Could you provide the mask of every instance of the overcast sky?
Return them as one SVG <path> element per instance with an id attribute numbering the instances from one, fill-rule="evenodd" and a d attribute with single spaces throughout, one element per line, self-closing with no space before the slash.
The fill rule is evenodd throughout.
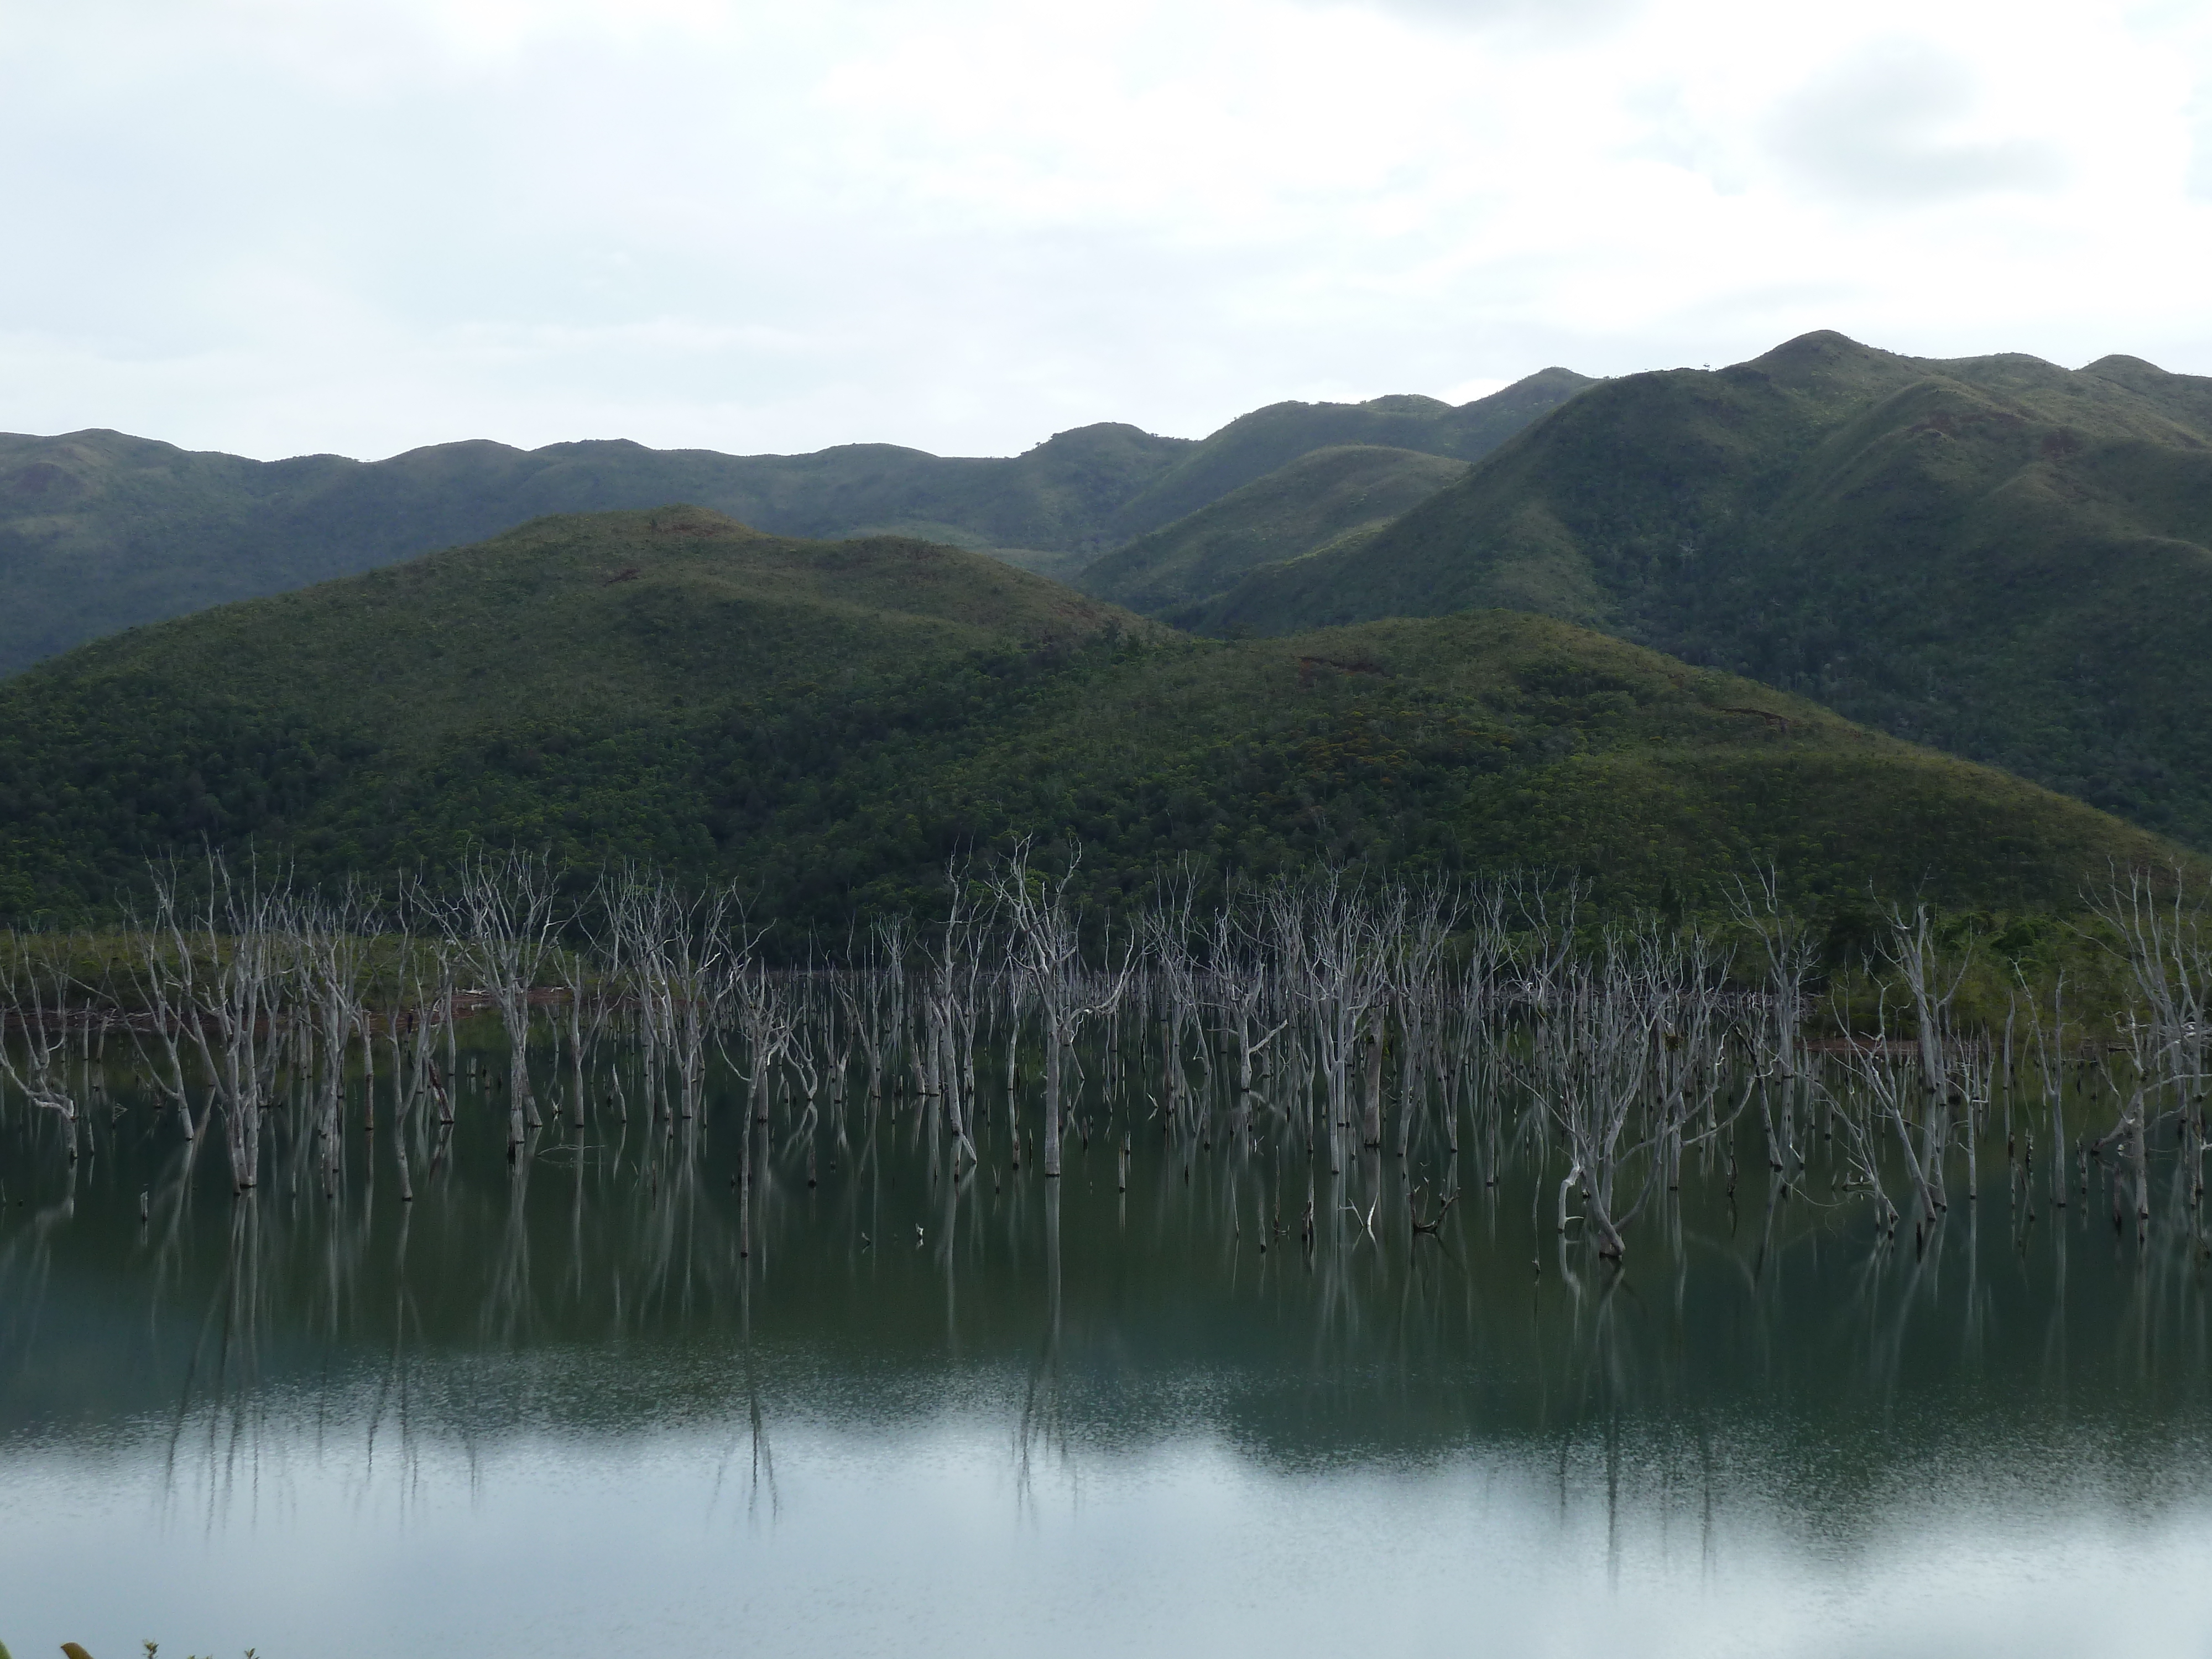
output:
<path id="1" fill-rule="evenodd" d="M 95 425 L 263 457 L 326 450 L 367 457 L 471 435 L 526 445 L 587 436 L 758 453 L 876 439 L 956 453 L 1013 453 L 1064 428 L 1108 418 L 1195 436 L 1261 403 L 1420 392 L 1462 401 L 1552 362 L 1596 374 L 1736 361 L 1815 326 L 1923 356 L 2024 349 L 2073 366 L 2114 350 L 2212 374 L 2212 5 L 1903 0 L 1794 5 L 1765 0 L 0 0 L 0 429 L 50 433 Z"/>

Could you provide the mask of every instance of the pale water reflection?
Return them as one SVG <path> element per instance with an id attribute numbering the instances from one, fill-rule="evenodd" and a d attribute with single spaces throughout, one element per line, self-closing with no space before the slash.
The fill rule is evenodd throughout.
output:
<path id="1" fill-rule="evenodd" d="M 1625 1273 L 1556 1235 L 1533 1179 L 1474 1177 L 1435 1237 L 1410 1231 L 1406 1189 L 1448 1180 L 1443 1152 L 1347 1159 L 1339 1176 L 1291 1141 L 1133 1139 L 1127 1193 L 1106 1124 L 1054 1184 L 981 1137 L 984 1162 L 956 1181 L 914 1113 L 856 1117 L 845 1146 L 768 1147 L 750 1255 L 739 1255 L 727 1103 L 699 1121 L 550 1132 L 511 1167 L 495 1127 L 465 1118 L 409 1205 L 366 1167 L 325 1196 L 304 1152 L 247 1200 L 131 1114 L 70 1168 L 36 1121 L 8 1131 L 0 1261 L 0 1638 L 25 1656 L 75 1638 L 94 1652 L 362 1656 L 438 1651 L 897 1654 L 2146 1655 L 2212 1652 L 2212 1516 L 2203 1256 L 2185 1231 L 2120 1237 L 2087 1202 L 2030 1218 L 2024 1190 L 1993 1178 L 1918 1251 L 1831 1190 L 1819 1161 L 1790 1192 L 1702 1175 L 1639 1236 Z M 1312 1194 L 1319 1224 L 1310 1251 L 1294 1222 Z"/>
<path id="2" fill-rule="evenodd" d="M 444 1442 L 382 1467 L 301 1420 L 208 1521 L 207 1493 L 192 1485 L 163 1503 L 159 1432 L 93 1449 L 10 1451 L 6 1506 L 9 1620 L 21 1653 L 74 1630 L 98 1651 L 128 1651 L 149 1630 L 196 1644 L 323 1654 L 617 1650 L 878 1653 L 1401 1652 L 1723 1654 L 2195 1653 L 2212 1627 L 2212 1516 L 2201 1499 L 2146 1505 L 2096 1480 L 2037 1480 L 1996 1447 L 1964 1448 L 1935 1492 L 1887 1492 L 1879 1527 L 1843 1522 L 1764 1497 L 1747 1459 L 1713 1508 L 1679 1501 L 1665 1471 L 1632 1467 L 1613 1498 L 1601 1468 L 1571 1456 L 1563 1488 L 1547 1449 L 1466 1449 L 1413 1465 L 1387 1459 L 1296 1471 L 1263 1465 L 1212 1437 L 1078 1453 L 1024 1492 L 1010 1472 L 1000 1421 L 956 1414 L 896 1431 L 802 1421 L 779 1435 L 774 1498 L 746 1490 L 722 1425 L 651 1436 L 526 1435 L 475 1448 Z"/>

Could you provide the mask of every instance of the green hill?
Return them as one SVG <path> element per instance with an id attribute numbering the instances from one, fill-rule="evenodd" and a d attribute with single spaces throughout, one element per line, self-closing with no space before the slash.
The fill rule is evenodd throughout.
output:
<path id="1" fill-rule="evenodd" d="M 1137 890 L 1167 854 L 1194 854 L 1202 866 L 1266 872 L 1322 858 L 1449 868 L 1570 867 L 1591 878 L 1606 905 L 1717 902 L 1730 877 L 1770 860 L 1784 869 L 1800 902 L 1916 893 L 1951 906 L 2075 908 L 2084 883 L 2123 865 L 2169 856 L 2159 839 L 2035 786 L 1864 731 L 1812 704 L 1544 617 L 1492 611 L 1427 621 L 1398 620 L 1210 648 L 1194 643 L 1125 654 L 1057 699 L 1041 698 L 968 752 L 947 753 L 930 768 L 927 799 L 943 844 L 1052 825 L 1083 842 L 1097 895 Z M 820 834 L 823 843 L 854 847 L 863 868 L 915 818 L 894 796 L 861 787 Z"/>
<path id="2" fill-rule="evenodd" d="M 83 648 L 68 659 L 68 678 L 85 686 L 134 676 L 219 687 L 221 696 L 384 732 L 392 749 L 419 752 L 455 733 L 524 719 L 655 715 L 701 696 L 757 696 L 838 684 L 885 662 L 918 672 L 989 647 L 1069 647 L 1102 633 L 1164 639 L 1167 629 L 988 557 L 903 538 L 822 543 L 767 536 L 705 508 L 683 507 L 534 520 L 487 543 L 146 629 Z M 41 685 L 58 677 L 58 665 L 27 678 Z"/>
<path id="3" fill-rule="evenodd" d="M 85 647 L 0 686 L 0 917 L 67 915 L 143 879 L 145 857 L 246 843 L 319 879 L 451 859 L 473 842 L 524 842 L 586 866 L 629 856 L 746 880 L 763 922 L 842 930 L 857 908 L 925 903 L 948 856 L 1028 832 L 1079 839 L 1088 895 L 1116 903 L 1173 858 L 1260 874 L 1333 858 L 1388 867 L 1574 866 L 1593 878 L 1606 903 L 1712 902 L 1728 875 L 1775 858 L 1801 897 L 1916 890 L 1954 905 L 2069 907 L 2085 878 L 2166 852 L 2156 839 L 2031 785 L 1860 730 L 1806 702 L 1545 617 L 1495 611 L 1225 645 L 1191 639 L 981 556 L 898 539 L 826 544 L 765 536 L 695 507 L 538 521 L 482 545 L 138 630 Z"/>
<path id="4" fill-rule="evenodd" d="M 889 445 L 849 445 L 799 456 L 733 456 L 701 450 L 657 451 L 623 441 L 558 444 L 528 452 L 483 441 L 439 445 L 369 464 L 324 454 L 264 464 L 96 430 L 48 438 L 0 434 L 0 675 L 116 629 L 374 568 L 441 547 L 472 543 L 534 517 L 694 501 L 777 534 L 819 538 L 890 532 L 994 552 L 1012 563 L 1062 576 L 1130 538 L 1244 483 L 1313 448 L 1345 441 L 1391 441 L 1455 454 L 1480 453 L 1548 408 L 1538 378 L 1458 410 L 1423 398 L 1384 398 L 1365 405 L 1284 405 L 1243 419 L 1200 443 L 1107 422 L 1062 433 L 1015 458 L 942 458 Z M 1164 497 L 1146 493 L 1173 472 L 1177 480 Z M 1175 472 L 1186 456 L 1200 463 L 1194 473 Z"/>
<path id="5" fill-rule="evenodd" d="M 1319 623 L 1503 605 L 1572 618 L 1683 657 L 1789 688 L 1893 733 L 1998 765 L 2204 847 L 2212 843 L 2212 382 L 2113 357 L 2075 372 L 2016 355 L 1941 362 L 1901 357 L 1817 333 L 1725 371 L 1642 374 L 1602 384 L 1565 405 L 1369 542 L 1256 571 L 1193 623 L 1221 631 L 1290 632 Z"/>
<path id="6" fill-rule="evenodd" d="M 1465 474 L 1467 463 L 1432 455 L 1372 446 L 1341 446 L 1312 452 L 1207 506 L 1090 563 L 1070 580 L 1084 591 L 1152 615 L 1217 596 L 1259 565 L 1299 556 L 1350 536 L 1372 532 Z"/>
<path id="7" fill-rule="evenodd" d="M 1352 404 L 1286 402 L 1273 404 L 1239 417 L 1178 457 L 1115 512 L 1113 525 L 1121 537 L 1135 537 L 1166 526 L 1317 449 L 1352 444 L 1401 449 L 1472 461 L 1596 382 L 1565 368 L 1552 367 L 1486 397 L 1456 407 L 1426 397 L 1395 395 Z"/>
<path id="8" fill-rule="evenodd" d="M 848 446 L 802 456 L 732 457 L 706 451 L 657 451 L 623 441 L 561 444 L 527 453 L 483 441 L 436 446 L 371 464 L 322 455 L 265 464 L 96 431 L 46 440 L 0 435 L 0 573 L 12 600 L 0 617 L 0 675 L 116 629 L 368 569 L 442 546 L 476 542 L 533 517 L 694 501 L 780 533 L 809 538 L 921 525 L 972 544 L 1094 554 L 1109 544 L 1099 526 L 1109 512 L 1192 443 L 1104 424 L 1062 434 L 1013 459 L 949 459 L 889 446 Z"/>

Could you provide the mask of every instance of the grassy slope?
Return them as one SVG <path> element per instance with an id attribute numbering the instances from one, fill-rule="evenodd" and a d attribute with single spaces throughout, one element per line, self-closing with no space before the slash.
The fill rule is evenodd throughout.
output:
<path id="1" fill-rule="evenodd" d="M 1457 407 L 1423 396 L 1388 396 L 1357 404 L 1284 402 L 1240 416 L 1189 450 L 1115 512 L 1114 527 L 1125 538 L 1152 532 L 1274 471 L 1315 449 L 1354 444 L 1404 449 L 1466 460 L 1483 456 L 1595 381 L 1565 368 L 1544 369 L 1483 398 Z"/>
<path id="2" fill-rule="evenodd" d="M 2071 373 L 2025 356 L 1929 362 L 1870 350 L 1832 335 L 1814 335 L 1716 374 L 1681 371 L 1610 382 L 1569 404 L 1368 544 L 1257 572 L 1199 619 L 1213 630 L 1281 631 L 1375 616 L 1504 605 L 1569 617 L 1706 663 L 1789 687 L 1893 732 L 1998 764 L 2204 846 L 2212 842 L 2212 384 L 2117 358 Z"/>
<path id="3" fill-rule="evenodd" d="M 1073 580 L 1084 591 L 1146 613 L 1158 614 L 1221 593 L 1256 566 L 1312 552 L 1350 534 L 1380 527 L 1464 475 L 1468 464 L 1437 456 L 1372 446 L 1342 446 L 1315 451 L 1209 505 L 1091 562 Z"/>
<path id="4" fill-rule="evenodd" d="M 981 556 L 906 542 L 813 544 L 757 535 L 691 508 L 537 523 L 482 546 L 142 630 L 83 649 L 0 688 L 0 916 L 52 913 L 135 878 L 146 854 L 248 842 L 321 878 L 452 857 L 475 839 L 541 844 L 582 863 L 634 856 L 746 879 L 766 921 L 830 927 L 860 905 L 925 903 L 947 855 L 1027 832 L 1081 840 L 1086 888 L 1098 898 L 1141 887 L 1167 860 L 1261 873 L 1328 857 L 1407 868 L 1538 864 L 1583 869 L 1611 903 L 1712 901 L 1728 874 L 1778 858 L 1800 894 L 1923 891 L 1949 904 L 2063 906 L 2106 860 L 2160 856 L 2155 840 L 2033 787 L 1860 731 L 1800 702 L 1547 618 L 1499 611 L 1225 646 L 1192 640 Z"/>

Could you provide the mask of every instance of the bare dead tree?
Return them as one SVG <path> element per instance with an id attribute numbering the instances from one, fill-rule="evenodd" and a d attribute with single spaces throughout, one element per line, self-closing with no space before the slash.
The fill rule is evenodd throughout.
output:
<path id="1" fill-rule="evenodd" d="M 989 881 L 1000 913 L 1007 919 L 1013 965 L 1032 994 L 1044 1032 L 1042 1173 L 1051 1178 L 1060 1174 L 1064 1076 L 1067 1053 L 1083 1024 L 1117 1006 L 1135 976 L 1133 939 L 1118 964 L 1110 962 L 1102 975 L 1086 975 L 1081 960 L 1077 917 L 1067 896 L 1080 854 L 1058 878 L 1048 878 L 1030 867 L 1030 846 L 1025 840 L 1018 845 Z"/>
<path id="2" fill-rule="evenodd" d="M 515 849 L 501 854 L 480 851 L 464 860 L 454 876 L 453 895 L 441 908 L 448 935 L 465 969 L 492 999 L 508 1042 L 507 1145 L 510 1159 L 518 1154 L 529 1131 L 543 1126 L 529 1074 L 528 1051 L 532 1024 L 532 995 L 556 950 L 562 918 L 557 913 L 554 878 L 545 857 Z"/>

